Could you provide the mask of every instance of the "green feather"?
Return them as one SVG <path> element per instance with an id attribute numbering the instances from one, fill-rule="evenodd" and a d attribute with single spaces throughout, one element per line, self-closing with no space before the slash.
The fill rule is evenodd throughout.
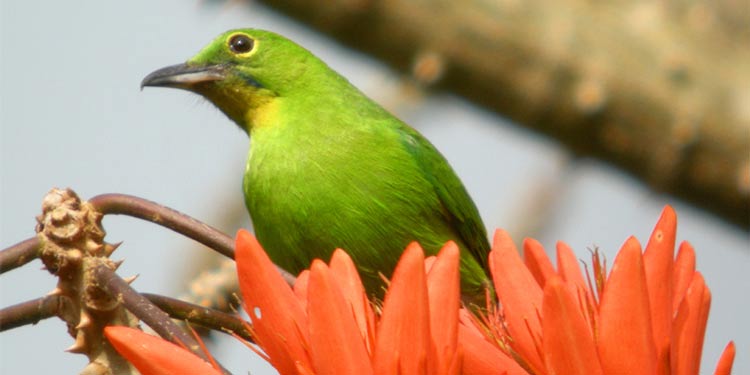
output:
<path id="1" fill-rule="evenodd" d="M 144 79 L 143 85 L 177 87 L 193 91 L 209 99 L 250 135 L 251 142 L 243 185 L 246 203 L 257 237 L 275 263 L 295 274 L 308 267 L 314 258 L 328 259 L 335 248 L 345 249 L 357 264 L 368 291 L 379 295 L 382 284 L 379 274 L 390 276 L 403 249 L 412 241 L 418 241 L 428 254 L 434 254 L 450 239 L 461 247 L 461 272 L 463 293 L 484 298 L 486 258 L 489 247 L 486 231 L 475 206 L 458 177 L 444 158 L 427 139 L 378 105 L 304 48 L 276 34 L 261 30 L 243 29 L 225 32 L 185 64 L 156 71 Z"/>

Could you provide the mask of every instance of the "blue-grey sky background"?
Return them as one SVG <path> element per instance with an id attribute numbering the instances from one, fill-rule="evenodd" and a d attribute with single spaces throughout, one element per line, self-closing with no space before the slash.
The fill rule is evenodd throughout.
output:
<path id="1" fill-rule="evenodd" d="M 678 241 L 689 240 L 696 248 L 699 267 L 714 295 L 704 351 L 703 373 L 710 373 L 728 340 L 735 339 L 738 350 L 735 374 L 749 374 L 750 308 L 750 239 L 748 235 L 668 196 L 655 194 L 630 178 L 595 161 L 570 161 L 569 155 L 552 141 L 510 124 L 499 117 L 449 94 L 421 95 L 408 87 L 390 69 L 258 4 L 166 0 L 122 2 L 89 0 L 76 2 L 2 0 L 0 10 L 0 249 L 34 235 L 35 216 L 40 212 L 41 198 L 53 187 L 72 187 L 83 199 L 109 192 L 132 194 L 162 203 L 216 226 L 227 204 L 242 205 L 240 184 L 249 139 L 219 111 L 197 96 L 176 90 L 158 89 L 139 90 L 140 79 L 155 69 L 186 60 L 219 33 L 234 27 L 259 27 L 279 32 L 307 47 L 367 93 L 425 134 L 448 158 L 474 198 L 489 229 L 508 228 L 516 236 L 524 235 L 530 207 L 550 191 L 556 198 L 546 203 L 542 231 L 533 234 L 550 250 L 558 239 L 568 242 L 583 259 L 588 259 L 588 248 L 599 246 L 610 259 L 627 237 L 634 234 L 644 245 L 664 204 L 672 204 L 678 212 Z M 109 242 L 125 241 L 115 257 L 127 259 L 119 272 L 124 275 L 141 274 L 134 286 L 140 290 L 176 296 L 185 288 L 182 272 L 198 254 L 190 241 L 157 226 L 126 217 L 107 217 L 104 222 Z M 60 320 L 52 319 L 0 334 L 0 374 L 78 373 L 86 362 L 84 357 L 63 352 L 73 341 Z M 54 288 L 55 280 L 36 261 L 0 277 L 0 306 L 6 306 L 44 295 Z M 214 355 L 235 373 L 272 374 L 272 369 L 231 338 L 214 349 Z M 232 235 L 237 227 L 222 228 Z"/>

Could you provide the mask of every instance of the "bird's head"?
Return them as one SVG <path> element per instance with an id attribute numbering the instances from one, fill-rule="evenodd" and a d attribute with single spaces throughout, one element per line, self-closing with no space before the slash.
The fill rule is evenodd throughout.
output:
<path id="1" fill-rule="evenodd" d="M 325 65 L 302 47 L 283 37 L 271 32 L 253 29 L 238 29 L 226 32 L 219 36 L 186 63 L 170 66 L 154 71 L 143 79 L 141 87 L 150 86 L 180 88 L 200 94 L 212 102 L 243 129 L 249 132 L 255 126 L 261 126 L 267 112 L 271 111 L 272 105 L 278 98 L 294 96 L 316 79 L 315 74 L 310 74 L 311 66 Z"/>

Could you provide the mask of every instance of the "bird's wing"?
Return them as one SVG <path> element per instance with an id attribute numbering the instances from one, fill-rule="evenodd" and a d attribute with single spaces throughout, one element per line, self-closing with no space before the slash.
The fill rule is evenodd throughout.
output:
<path id="1" fill-rule="evenodd" d="M 471 199 L 462 183 L 449 164 L 434 146 L 426 139 L 414 130 L 403 123 L 400 130 L 403 137 L 403 142 L 408 151 L 414 156 L 426 178 L 433 186 L 443 206 L 447 221 L 454 227 L 470 252 L 483 267 L 487 269 L 487 255 L 490 249 L 486 230 L 475 205 Z"/>

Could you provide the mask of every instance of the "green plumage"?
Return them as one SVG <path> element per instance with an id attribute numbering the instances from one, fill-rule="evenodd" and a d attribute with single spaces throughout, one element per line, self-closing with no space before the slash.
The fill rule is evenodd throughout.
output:
<path id="1" fill-rule="evenodd" d="M 353 258 L 369 291 L 378 294 L 382 283 L 377 273 L 390 276 L 403 249 L 412 241 L 418 241 L 428 253 L 435 254 L 447 240 L 454 240 L 462 250 L 461 263 L 462 287 L 465 294 L 482 296 L 487 277 L 483 269 L 489 249 L 486 232 L 476 208 L 459 179 L 443 157 L 422 135 L 390 114 L 305 49 L 282 37 L 267 31 L 243 29 L 222 34 L 187 63 L 156 71 L 144 79 L 143 85 L 176 87 L 191 90 L 209 99 L 250 135 L 251 143 L 243 185 L 246 203 L 258 238 L 274 262 L 294 274 L 308 267 L 314 258 L 328 259 L 335 248 L 345 249 Z"/>

